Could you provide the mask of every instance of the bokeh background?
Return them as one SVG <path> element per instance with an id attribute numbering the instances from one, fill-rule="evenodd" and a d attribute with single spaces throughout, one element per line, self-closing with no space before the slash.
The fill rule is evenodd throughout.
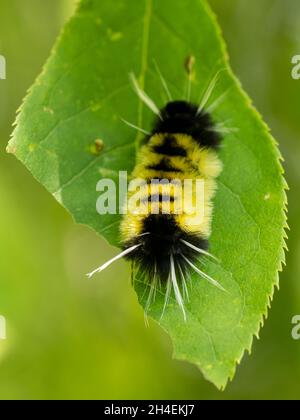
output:
<path id="1" fill-rule="evenodd" d="M 26 91 L 40 71 L 62 26 L 74 9 L 75 0 L 0 0 L 0 53 L 7 58 L 7 80 L 0 83 L 0 314 L 6 316 L 8 339 L 0 342 L 0 399 L 286 399 L 300 399 L 300 343 L 291 339 L 291 318 L 300 312 L 300 221 L 299 202 L 300 180 L 300 82 L 291 78 L 291 57 L 300 53 L 300 2 L 293 0 L 210 0 L 211 4 L 219 18 L 229 50 L 233 68 L 280 143 L 290 188 L 289 199 L 289 223 L 291 227 L 287 268 L 281 276 L 281 291 L 276 293 L 271 312 L 261 335 L 261 341 L 255 340 L 252 357 L 246 355 L 233 383 L 222 394 L 206 382 L 195 366 L 171 360 L 171 343 L 166 334 L 152 322 L 148 330 L 144 324 L 143 313 L 130 286 L 128 265 L 120 262 L 93 283 L 87 282 L 83 276 L 92 267 L 114 254 L 114 250 L 87 228 L 74 225 L 71 218 L 13 156 L 6 155 L 5 151 L 15 114 Z"/>

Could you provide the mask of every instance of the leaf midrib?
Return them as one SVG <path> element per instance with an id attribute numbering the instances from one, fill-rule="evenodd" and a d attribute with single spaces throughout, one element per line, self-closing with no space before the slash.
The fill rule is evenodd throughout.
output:
<path id="1" fill-rule="evenodd" d="M 143 28 L 142 43 L 141 71 L 139 78 L 139 82 L 140 86 L 144 91 L 145 88 L 145 77 L 148 67 L 149 44 L 150 36 L 150 30 L 153 8 L 153 4 L 152 0 L 145 0 L 145 12 L 143 20 L 144 22 Z M 138 112 L 138 124 L 141 128 L 143 124 L 143 102 L 139 99 Z M 140 147 L 140 143 L 143 137 L 139 131 L 135 140 L 137 152 Z"/>

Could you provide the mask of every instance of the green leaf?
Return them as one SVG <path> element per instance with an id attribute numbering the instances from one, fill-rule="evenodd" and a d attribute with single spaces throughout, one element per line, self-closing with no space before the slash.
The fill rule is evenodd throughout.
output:
<path id="1" fill-rule="evenodd" d="M 121 122 L 121 117 L 149 130 L 154 116 L 138 100 L 130 87 L 128 74 L 133 70 L 139 77 L 139 82 L 161 107 L 166 101 L 153 60 L 155 59 L 166 79 L 174 98 L 182 99 L 187 86 L 187 78 L 184 63 L 189 54 L 195 57 L 195 71 L 192 89 L 192 100 L 197 103 L 216 71 L 223 70 L 220 80 L 211 98 L 210 103 L 227 91 L 224 100 L 212 114 L 218 123 L 230 120 L 230 125 L 239 131 L 226 135 L 220 157 L 225 167 L 218 183 L 210 251 L 220 259 L 220 264 L 208 263 L 205 268 L 207 273 L 219 281 L 229 293 L 224 293 L 194 275 L 190 302 L 186 306 L 189 319 L 184 323 L 179 307 L 171 301 L 160 324 L 173 339 L 175 358 L 195 363 L 207 378 L 220 388 L 224 388 L 229 378 L 233 378 L 236 366 L 241 360 L 245 350 L 251 350 L 254 335 L 258 335 L 267 313 L 284 259 L 286 216 L 286 188 L 277 145 L 230 69 L 226 49 L 214 16 L 204 0 L 133 0 L 129 1 L 83 0 L 74 16 L 66 26 L 41 75 L 31 89 L 17 118 L 17 125 L 8 148 L 73 216 L 76 222 L 86 224 L 102 235 L 113 245 L 118 245 L 120 216 L 109 215 L 99 217 L 95 205 L 97 198 L 96 185 L 100 178 L 118 179 L 118 171 L 132 171 L 141 137 Z M 159 322 L 165 295 L 159 294 L 149 314 Z M 140 302 L 145 305 L 145 284 L 138 282 L 136 288 Z"/>

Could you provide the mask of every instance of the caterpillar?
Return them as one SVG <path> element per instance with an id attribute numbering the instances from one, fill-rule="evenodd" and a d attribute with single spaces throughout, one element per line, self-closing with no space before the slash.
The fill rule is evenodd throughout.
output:
<path id="1" fill-rule="evenodd" d="M 132 174 L 133 179 L 145 181 L 139 184 L 140 207 L 143 211 L 129 210 L 124 216 L 120 227 L 121 245 L 123 249 L 121 253 L 88 275 L 90 277 L 102 271 L 121 258 L 129 260 L 148 281 L 150 289 L 145 311 L 148 311 L 154 298 L 157 287 L 162 287 L 165 294 L 165 301 L 162 316 L 169 301 L 172 290 L 186 320 L 185 300 L 189 299 L 188 280 L 189 275 L 194 272 L 221 290 L 225 290 L 218 282 L 199 268 L 199 262 L 207 258 L 217 259 L 209 252 L 209 240 L 211 233 L 213 202 L 217 187 L 217 179 L 222 170 L 222 164 L 217 154 L 224 136 L 230 129 L 221 124 L 216 124 L 211 115 L 212 109 L 220 102 L 220 98 L 207 109 L 206 106 L 218 80 L 218 74 L 213 78 L 204 94 L 199 106 L 188 100 L 173 100 L 163 75 L 157 67 L 160 79 L 169 99 L 168 103 L 160 110 L 155 103 L 140 87 L 134 75 L 131 76 L 134 89 L 139 98 L 154 112 L 156 118 L 152 131 L 149 132 L 124 120 L 126 124 L 140 131 L 145 135 L 144 144 L 139 151 L 136 165 Z M 182 198 L 182 185 L 186 180 L 201 181 L 203 188 L 202 195 L 196 204 L 201 204 L 203 211 L 200 215 L 191 204 L 195 194 L 195 186 L 191 186 L 189 208 L 178 212 L 176 205 Z"/>

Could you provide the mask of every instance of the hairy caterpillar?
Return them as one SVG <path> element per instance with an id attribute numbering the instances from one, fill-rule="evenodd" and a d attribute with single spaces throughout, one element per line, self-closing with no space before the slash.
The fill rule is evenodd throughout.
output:
<path id="1" fill-rule="evenodd" d="M 216 124 L 211 117 L 211 111 L 220 101 L 221 97 L 207 109 L 206 106 L 218 80 L 218 74 L 211 81 L 199 106 L 187 100 L 174 101 L 161 71 L 157 68 L 163 86 L 169 98 L 167 105 L 161 111 L 149 96 L 140 88 L 136 79 L 132 74 L 133 86 L 138 96 L 157 116 L 153 129 L 149 132 L 125 121 L 129 125 L 145 134 L 145 142 L 139 153 L 137 163 L 132 175 L 134 179 L 146 180 L 140 187 L 141 208 L 145 211 L 130 211 L 124 216 L 120 229 L 123 252 L 88 275 L 90 277 L 106 268 L 114 262 L 123 257 L 131 261 L 148 280 L 150 287 L 150 291 L 146 308 L 147 312 L 155 295 L 156 287 L 163 287 L 165 294 L 164 312 L 173 289 L 177 301 L 186 320 L 185 301 L 188 297 L 187 279 L 192 270 L 218 288 L 224 290 L 220 284 L 199 268 L 197 262 L 203 258 L 216 258 L 208 252 L 213 208 L 212 202 L 217 186 L 216 180 L 222 170 L 222 164 L 218 157 L 218 149 L 222 140 L 222 135 L 232 131 L 223 124 Z M 201 215 L 194 211 L 190 202 L 191 212 L 177 211 L 176 204 L 182 197 L 181 183 L 186 180 L 202 181 L 204 187 L 200 202 L 204 211 Z M 195 192 L 194 186 L 191 190 L 192 199 Z M 188 61 L 187 68 L 190 75 L 190 70 Z"/>

